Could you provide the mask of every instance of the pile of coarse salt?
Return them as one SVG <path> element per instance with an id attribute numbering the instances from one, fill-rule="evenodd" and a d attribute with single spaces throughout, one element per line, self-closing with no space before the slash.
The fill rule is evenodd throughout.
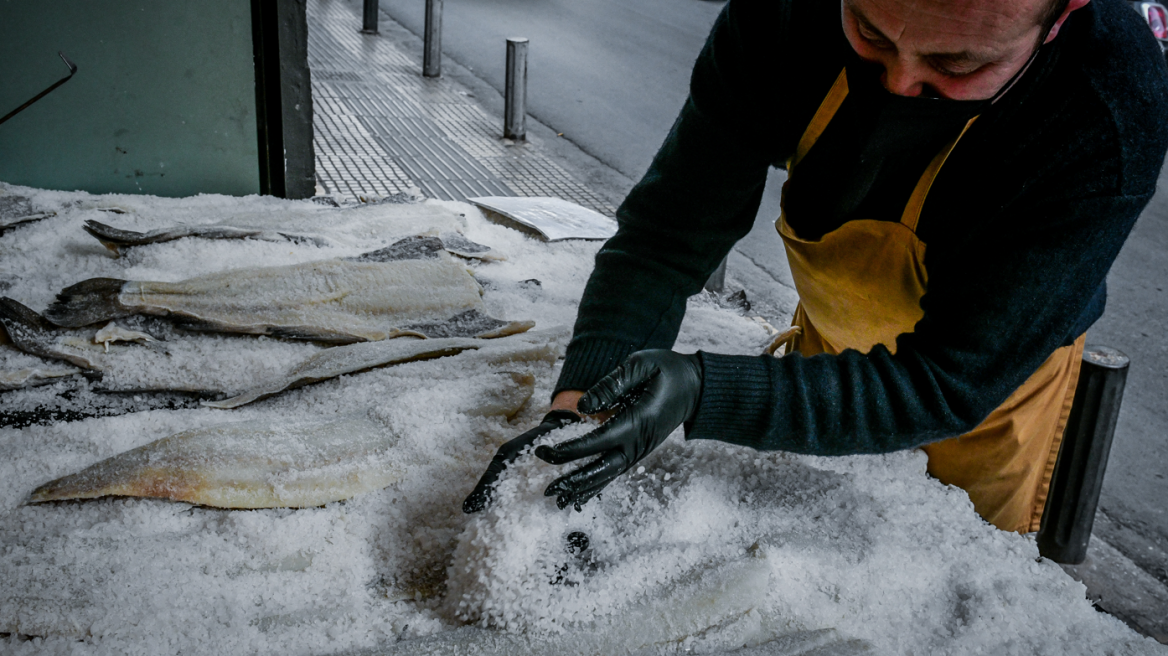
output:
<path id="1" fill-rule="evenodd" d="M 1040 654 L 1165 653 L 1086 601 L 1083 588 L 1050 562 L 1039 560 L 1032 539 L 995 530 L 976 516 L 964 492 L 927 478 L 921 453 L 830 459 L 758 452 L 714 442 L 685 442 L 677 434 L 578 513 L 542 495 L 545 485 L 572 466 L 552 467 L 528 454 L 502 477 L 494 506 L 480 515 L 464 516 L 460 506 L 500 444 L 539 422 L 558 372 L 547 361 L 499 364 L 468 353 L 343 376 L 230 411 L 196 407 L 152 410 L 0 430 L 0 634 L 0 652 L 19 654 L 322 654 L 371 649 L 378 654 L 527 654 L 720 653 L 749 645 L 767 653 Z M 0 186 L 0 194 L 19 194 L 56 215 L 0 234 L 0 292 L 40 312 L 61 288 L 90 277 L 176 281 L 209 272 L 349 256 L 387 245 L 374 224 L 351 223 L 329 235 L 330 208 L 269 198 L 104 196 Z M 157 500 L 109 498 L 77 503 L 23 505 L 33 488 L 105 458 L 175 433 L 235 421 L 316 422 L 364 409 L 399 436 L 394 456 L 410 473 L 399 484 L 314 509 L 227 511 Z M 571 241 L 546 243 L 490 222 L 469 204 L 437 203 L 466 216 L 465 237 L 492 247 L 507 260 L 470 263 L 492 317 L 536 320 L 538 329 L 571 325 L 599 243 Z M 88 218 L 135 230 L 217 223 L 252 214 L 282 213 L 334 240 L 331 244 L 185 239 L 131 249 L 118 260 L 81 229 Z M 691 299 L 677 349 L 755 354 L 768 337 L 760 325 L 708 294 Z M 263 365 L 244 357 L 249 348 L 288 359 L 315 346 L 204 336 L 174 349 L 171 365 L 179 373 L 213 357 L 216 370 L 190 374 L 243 382 Z M 512 420 L 477 415 L 462 406 L 478 387 L 507 371 L 535 376 L 534 399 Z M 84 411 L 102 396 L 73 380 L 0 394 L 0 411 L 32 409 L 66 392 L 68 410 Z M 137 372 L 144 353 L 126 359 L 112 378 L 144 384 L 160 372 Z M 107 408 L 122 413 L 140 402 L 126 395 Z M 566 439 L 591 427 L 577 424 L 546 439 Z"/>

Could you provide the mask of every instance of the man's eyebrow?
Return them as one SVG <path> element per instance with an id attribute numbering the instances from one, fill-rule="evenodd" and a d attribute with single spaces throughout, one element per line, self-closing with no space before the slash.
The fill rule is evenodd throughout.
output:
<path id="1" fill-rule="evenodd" d="M 974 64 L 981 65 L 989 63 L 997 59 L 998 55 L 994 53 L 965 50 L 966 51 L 929 53 L 921 55 L 936 65 L 958 67 Z M 844 4 L 856 20 L 867 30 L 875 34 L 878 38 L 891 42 L 889 38 L 880 30 L 872 24 L 853 2 L 845 0 Z"/>
<path id="2" fill-rule="evenodd" d="M 880 38 L 887 41 L 892 41 L 886 35 L 872 24 L 855 5 L 855 3 L 845 1 L 845 5 L 855 18 L 863 27 L 872 32 Z"/>

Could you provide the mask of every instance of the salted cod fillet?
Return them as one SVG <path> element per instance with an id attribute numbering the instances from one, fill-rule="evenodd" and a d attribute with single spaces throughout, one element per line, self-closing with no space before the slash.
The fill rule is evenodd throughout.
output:
<path id="1" fill-rule="evenodd" d="M 92 339 L 85 339 L 76 331 L 68 331 L 53 325 L 39 314 L 11 298 L 0 296 L 0 330 L 7 334 L 12 345 L 30 355 L 66 362 L 85 370 L 100 371 L 105 368 L 102 362 L 109 349 L 96 343 L 96 333 Z"/>
<path id="2" fill-rule="evenodd" d="M 377 368 L 449 356 L 468 350 L 485 349 L 487 361 L 494 363 L 544 361 L 553 364 L 570 334 L 564 327 L 522 333 L 495 339 L 459 338 L 420 339 L 409 337 L 331 347 L 292 362 L 278 375 L 267 374 L 258 385 L 254 376 L 241 385 L 235 377 L 216 376 L 215 372 L 233 372 L 235 368 L 221 369 L 218 358 L 208 362 L 199 375 L 194 375 L 183 365 L 189 362 L 182 349 L 191 343 L 189 339 L 168 342 L 152 341 L 142 345 L 125 347 L 100 344 L 105 338 L 117 337 L 121 341 L 152 337 L 146 333 L 107 326 L 94 334 L 92 329 L 67 329 L 55 327 L 34 311 L 9 298 L 0 297 L 0 356 L 4 353 L 3 339 L 7 333 L 18 351 L 14 355 L 24 355 L 22 366 L 28 366 L 31 356 L 64 361 L 84 369 L 89 377 L 103 377 L 100 391 L 145 392 L 193 392 L 203 394 L 233 394 L 232 398 L 204 405 L 219 408 L 234 408 L 298 387 Z M 41 376 L 64 376 L 80 372 L 77 368 L 46 364 L 38 368 Z M 157 383 L 146 386 L 132 384 L 141 380 L 126 373 L 144 367 L 150 371 L 149 379 Z M 4 389 L 7 374 L 0 371 L 0 389 Z M 248 351 L 255 354 L 261 346 L 257 344 Z M 230 359 L 232 351 L 228 350 L 223 357 Z M 269 358 L 279 356 L 264 350 Z M 0 357 L 0 370 L 6 360 Z M 24 387 L 38 383 L 28 382 Z"/>
<path id="3" fill-rule="evenodd" d="M 129 247 L 165 242 L 188 237 L 211 239 L 251 239 L 271 241 L 287 241 L 325 246 L 357 247 L 371 242 L 391 240 L 422 232 L 435 235 L 462 234 L 466 227 L 464 215 L 442 204 L 427 201 L 419 203 L 378 203 L 336 209 L 323 207 L 312 203 L 299 203 L 273 210 L 237 212 L 212 223 L 184 223 L 180 221 L 166 227 L 140 232 L 121 229 L 94 221 L 87 221 L 87 231 L 115 253 Z M 126 207 L 117 213 L 141 216 L 158 226 L 149 209 L 143 217 L 140 208 Z"/>
<path id="4" fill-rule="evenodd" d="M 120 256 L 123 250 L 133 247 L 172 241 L 183 238 L 200 238 L 212 240 L 233 240 L 250 239 L 268 241 L 290 241 L 296 243 L 307 243 L 319 246 L 332 246 L 332 240 L 317 235 L 288 233 L 258 228 L 245 228 L 222 225 L 194 226 L 180 224 L 175 226 L 144 232 L 139 232 L 121 229 L 93 220 L 87 220 L 83 227 L 86 232 L 97 239 L 114 254 Z M 436 238 L 440 240 L 443 249 L 455 255 L 471 259 L 498 260 L 503 258 L 489 247 L 472 241 L 457 232 L 440 232 Z"/>
<path id="5" fill-rule="evenodd" d="M 526 321 L 504 322 L 488 316 L 481 298 L 481 288 L 462 265 L 440 252 L 424 250 L 405 254 L 407 259 L 368 261 L 370 254 L 349 260 L 327 260 L 286 266 L 246 268 L 210 274 L 174 283 L 95 278 L 65 288 L 45 313 L 45 318 L 59 326 L 78 327 L 136 314 L 178 317 L 182 329 L 266 335 L 343 344 L 364 341 L 375 341 L 403 335 L 423 337 L 495 337 L 526 331 L 535 324 Z"/>
<path id="6" fill-rule="evenodd" d="M 0 391 L 19 389 L 51 383 L 56 379 L 70 376 L 89 368 L 71 361 L 72 367 L 55 362 L 29 363 L 30 356 L 52 360 L 62 360 L 69 362 L 69 358 L 61 358 L 35 346 L 28 348 L 27 337 L 30 332 L 39 333 L 48 323 L 36 313 L 11 299 L 0 297 Z M 27 321 L 33 321 L 35 325 L 29 326 Z M 12 318 L 20 319 L 13 323 Z M 19 364 L 13 365 L 14 360 Z"/>
<path id="7" fill-rule="evenodd" d="M 265 420 L 228 424 L 178 433 L 99 462 L 80 472 L 43 484 L 30 495 L 30 503 L 115 496 L 162 498 L 215 507 L 236 509 L 317 506 L 392 485 L 404 477 L 406 468 L 392 454 L 400 436 L 370 413 L 360 413 L 329 421 L 306 423 L 302 421 L 277 423 Z M 501 373 L 488 375 L 478 394 L 450 412 L 481 416 L 513 416 L 531 396 L 535 381 L 531 374 Z"/>
<path id="8" fill-rule="evenodd" d="M 29 198 L 16 195 L 0 195 L 0 234 L 18 225 L 53 216 L 55 213 L 36 209 Z"/>
<path id="9" fill-rule="evenodd" d="M 31 363 L 32 358 L 12 346 L 5 345 L 0 338 L 0 391 L 7 391 L 47 384 L 63 377 L 68 377 L 80 372 L 79 368 L 57 363 Z M 19 356 L 15 358 L 7 357 L 10 355 Z M 0 335 L 4 330 L 0 329 Z"/>
<path id="10" fill-rule="evenodd" d="M 219 401 L 204 401 L 202 405 L 223 409 L 232 409 L 273 396 L 287 390 L 380 367 L 412 361 L 446 356 L 469 350 L 483 350 L 488 359 L 498 362 L 509 362 L 543 360 L 551 364 L 557 359 L 561 342 L 569 336 L 565 330 L 553 329 L 544 331 L 535 331 L 493 340 L 458 338 L 419 340 L 404 338 L 374 342 L 367 342 L 334 347 L 315 354 L 290 369 L 284 376 L 264 382 L 237 396 Z"/>

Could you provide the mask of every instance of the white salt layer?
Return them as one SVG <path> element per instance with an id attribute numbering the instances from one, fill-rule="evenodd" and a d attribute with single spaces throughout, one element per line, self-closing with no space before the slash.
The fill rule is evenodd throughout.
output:
<path id="1" fill-rule="evenodd" d="M 517 654 L 710 653 L 775 654 L 1164 654 L 1168 650 L 1091 607 L 1081 586 L 1039 555 L 1031 539 L 993 529 L 975 514 L 965 493 L 927 478 L 922 453 L 832 459 L 766 454 L 722 444 L 671 440 L 578 512 L 558 509 L 542 488 L 567 467 L 552 467 L 526 455 L 503 477 L 498 502 L 482 515 L 466 516 L 460 506 L 501 444 L 538 423 L 559 372 L 544 358 L 507 360 L 481 351 L 347 374 L 230 411 L 230 420 L 305 427 L 365 412 L 396 437 L 391 464 L 405 475 L 391 486 L 314 508 L 229 511 L 151 499 L 106 498 L 89 501 L 23 505 L 37 486 L 167 436 L 226 423 L 225 410 L 165 409 L 0 430 L 0 621 L 0 652 L 18 654 L 262 654 L 389 653 Z M 324 221 L 340 215 L 308 202 L 216 196 L 176 199 L 55 192 L 0 185 L 0 194 L 17 194 L 54 216 L 16 226 L 0 236 L 0 286 L 6 295 L 40 312 L 63 286 L 91 277 L 173 281 L 253 266 L 281 266 L 356 255 L 392 244 L 397 218 L 380 223 L 378 205 L 350 223 Z M 462 217 L 458 232 L 509 257 L 469 265 L 485 288 L 482 300 L 491 316 L 532 319 L 542 326 L 572 325 L 599 243 L 572 241 L 547 243 L 492 223 L 467 204 L 433 203 Z M 263 338 L 179 334 L 127 323 L 162 340 L 168 363 L 147 346 L 111 344 L 109 356 L 135 364 L 107 369 L 106 378 L 130 386 L 168 379 L 229 382 L 238 391 L 283 374 L 322 347 Z M 249 215 L 330 239 L 321 243 L 184 239 L 136 247 L 117 259 L 81 229 L 89 218 L 144 232 L 176 225 L 238 224 Z M 709 294 L 693 298 L 676 348 L 756 355 L 769 334 L 761 325 Z M 0 393 L 0 416 L 53 401 L 82 409 L 100 398 L 85 381 L 68 378 L 41 387 Z M 534 395 L 512 420 L 467 412 L 494 376 L 532 375 Z M 731 268 L 729 287 L 760 277 Z M 790 316 L 765 316 L 774 327 L 787 324 Z M 123 411 L 145 405 L 128 394 Z M 97 208 L 114 206 L 128 212 L 116 217 Z"/>

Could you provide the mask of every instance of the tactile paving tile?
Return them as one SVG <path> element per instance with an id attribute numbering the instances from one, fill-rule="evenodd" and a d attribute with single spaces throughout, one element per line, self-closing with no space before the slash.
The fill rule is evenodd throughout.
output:
<path id="1" fill-rule="evenodd" d="M 616 210 L 608 201 L 573 178 L 535 144 L 503 140 L 501 120 L 491 116 L 475 103 L 473 96 L 453 80 L 422 78 L 420 64 L 383 37 L 360 34 L 360 3 L 331 0 L 308 0 L 308 58 L 312 79 L 317 179 L 327 193 L 358 199 L 385 196 L 419 187 L 427 197 L 462 200 L 481 195 L 558 196 L 612 216 Z"/>

